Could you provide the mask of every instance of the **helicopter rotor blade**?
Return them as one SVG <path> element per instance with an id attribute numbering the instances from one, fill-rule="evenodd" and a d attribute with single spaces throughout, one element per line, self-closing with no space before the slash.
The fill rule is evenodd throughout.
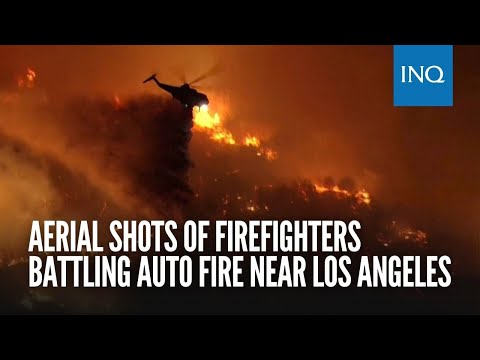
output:
<path id="1" fill-rule="evenodd" d="M 185 72 L 183 68 L 177 67 L 172 67 L 172 69 L 175 74 L 175 75 L 181 83 L 187 83 L 186 78 Z"/>
<path id="2" fill-rule="evenodd" d="M 190 82 L 189 81 L 189 85 L 192 85 L 216 74 L 222 71 L 222 68 L 220 64 L 218 63 L 217 63 L 209 70 L 202 75 L 198 77 Z"/>
<path id="3" fill-rule="evenodd" d="M 195 90 L 196 89 L 200 91 L 212 91 L 213 87 L 208 85 L 198 85 L 200 86 L 195 86 Z"/>

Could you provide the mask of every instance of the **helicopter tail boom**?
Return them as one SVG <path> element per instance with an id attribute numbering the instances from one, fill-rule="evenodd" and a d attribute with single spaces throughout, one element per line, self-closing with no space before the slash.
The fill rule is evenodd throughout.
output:
<path id="1" fill-rule="evenodd" d="M 153 74 L 153 75 L 144 80 L 143 83 L 145 83 L 155 79 L 156 78 L 156 74 Z"/>

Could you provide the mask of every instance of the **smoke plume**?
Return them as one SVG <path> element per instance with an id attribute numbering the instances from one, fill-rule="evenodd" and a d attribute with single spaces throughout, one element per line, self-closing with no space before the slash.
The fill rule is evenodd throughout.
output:
<path id="1" fill-rule="evenodd" d="M 0 244 L 3 253 L 25 248 L 32 219 L 78 219 L 168 217 L 179 219 L 181 207 L 189 201 L 193 194 L 189 184 L 189 170 L 192 165 L 188 152 L 188 146 L 191 137 L 192 115 L 175 102 L 156 96 L 139 96 L 123 100 L 75 98 L 59 104 L 45 101 L 34 92 L 20 95 L 13 104 L 4 104 L 0 107 L 2 143 L 0 150 L 0 183 L 3 194 L 0 205 L 5 215 L 0 224 Z"/>

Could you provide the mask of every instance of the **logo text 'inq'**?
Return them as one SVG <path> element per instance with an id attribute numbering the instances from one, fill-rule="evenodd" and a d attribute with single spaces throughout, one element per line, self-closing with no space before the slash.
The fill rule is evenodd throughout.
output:
<path id="1" fill-rule="evenodd" d="M 408 83 L 412 83 L 412 74 L 417 78 L 420 83 L 424 84 L 424 79 L 430 83 L 436 83 L 441 84 L 445 82 L 444 77 L 443 69 L 437 65 L 433 65 L 428 67 L 424 71 L 425 66 L 421 65 L 418 73 L 413 66 L 408 66 Z M 406 70 L 407 66 L 401 65 L 402 73 L 402 83 L 406 83 Z M 430 75 L 430 71 L 433 69 L 436 70 L 437 77 L 433 79 Z"/>

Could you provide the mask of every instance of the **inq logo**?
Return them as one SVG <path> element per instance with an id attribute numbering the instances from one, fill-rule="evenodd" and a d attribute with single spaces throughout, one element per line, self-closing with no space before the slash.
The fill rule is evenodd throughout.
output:
<path id="1" fill-rule="evenodd" d="M 453 106 L 453 46 L 449 45 L 399 45 L 394 47 L 394 106 Z"/>
<path id="2" fill-rule="evenodd" d="M 424 79 L 430 83 L 441 84 L 445 83 L 443 70 L 440 66 L 434 65 L 427 67 L 424 72 L 425 66 L 422 65 L 417 73 L 414 66 L 408 66 L 408 83 L 412 83 L 412 74 L 416 77 L 420 83 L 424 84 Z M 403 65 L 401 66 L 402 72 L 402 83 L 407 82 L 406 78 L 407 70 L 407 66 Z M 434 78 L 432 78 L 430 74 L 432 69 L 435 70 L 433 73 Z"/>

